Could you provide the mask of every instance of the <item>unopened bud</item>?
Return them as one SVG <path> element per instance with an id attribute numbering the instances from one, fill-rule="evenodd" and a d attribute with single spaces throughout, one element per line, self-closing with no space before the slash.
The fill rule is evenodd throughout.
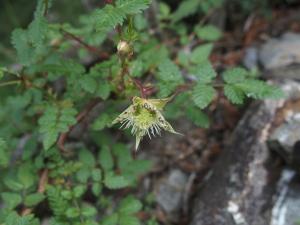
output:
<path id="1" fill-rule="evenodd" d="M 123 56 L 130 55 L 128 56 L 132 55 L 133 51 L 131 46 L 127 43 L 129 42 L 124 41 L 120 41 L 117 46 L 118 55 L 119 54 Z"/>

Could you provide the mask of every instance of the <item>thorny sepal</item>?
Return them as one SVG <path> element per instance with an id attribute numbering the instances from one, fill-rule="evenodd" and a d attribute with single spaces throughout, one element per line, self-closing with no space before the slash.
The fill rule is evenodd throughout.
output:
<path id="1" fill-rule="evenodd" d="M 132 104 L 115 119 L 111 124 L 121 123 L 121 128 L 127 129 L 131 127 L 131 133 L 136 136 L 136 145 L 135 147 L 137 151 L 140 142 L 143 137 L 147 134 L 151 140 L 151 136 L 161 135 L 161 129 L 162 129 L 175 134 L 181 134 L 174 130 L 172 126 L 166 121 L 161 112 L 166 104 L 167 102 L 171 100 L 173 96 L 168 98 L 160 99 L 146 99 L 134 96 L 132 100 Z"/>

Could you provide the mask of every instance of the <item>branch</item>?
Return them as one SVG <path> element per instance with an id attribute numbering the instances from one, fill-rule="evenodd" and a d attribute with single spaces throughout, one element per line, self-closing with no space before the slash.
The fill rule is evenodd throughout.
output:
<path id="1" fill-rule="evenodd" d="M 45 168 L 45 169 L 42 170 L 39 180 L 39 184 L 38 186 L 37 193 L 39 193 L 43 194 L 45 192 L 46 186 L 48 183 L 48 178 L 49 170 Z M 22 217 L 23 216 L 30 214 L 32 212 L 33 208 L 24 208 L 21 213 Z"/>
<path id="2" fill-rule="evenodd" d="M 81 45 L 87 50 L 92 53 L 95 53 L 101 57 L 101 59 L 107 59 L 109 58 L 109 54 L 105 52 L 102 52 L 97 48 L 93 46 L 92 46 L 85 42 L 79 37 L 67 31 L 62 28 L 60 29 L 64 34 L 65 36 L 77 42 Z"/>
<path id="3" fill-rule="evenodd" d="M 43 15 L 44 17 L 47 16 L 48 12 L 48 6 L 49 8 L 48 4 L 49 6 L 48 0 L 44 0 L 44 6 L 45 4 L 44 8 L 45 7 Z"/>
<path id="4" fill-rule="evenodd" d="M 77 115 L 76 119 L 77 123 L 69 127 L 69 129 L 67 132 L 60 134 L 59 139 L 58 137 L 57 145 L 59 149 L 63 152 L 65 152 L 68 150 L 64 147 L 65 143 L 65 142 L 69 134 L 74 128 L 77 124 L 81 122 L 89 113 L 101 100 L 100 98 L 95 98 L 97 99 L 92 99 L 81 112 Z"/>
<path id="5" fill-rule="evenodd" d="M 13 80 L 9 81 L 0 83 L 0 87 L 11 85 L 19 84 L 22 82 L 19 80 Z"/>

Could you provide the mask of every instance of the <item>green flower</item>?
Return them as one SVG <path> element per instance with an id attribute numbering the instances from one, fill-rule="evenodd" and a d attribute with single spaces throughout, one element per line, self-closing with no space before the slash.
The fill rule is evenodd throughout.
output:
<path id="1" fill-rule="evenodd" d="M 121 123 L 121 128 L 128 129 L 126 128 L 131 128 L 131 133 L 136 136 L 136 144 L 135 148 L 137 149 L 142 138 L 147 134 L 151 140 L 151 136 L 161 135 L 161 129 L 165 130 L 175 134 L 181 134 L 174 130 L 170 124 L 166 121 L 161 112 L 166 104 L 172 98 L 158 99 L 146 99 L 138 97 L 133 97 L 132 104 L 113 121 L 112 124 Z"/>

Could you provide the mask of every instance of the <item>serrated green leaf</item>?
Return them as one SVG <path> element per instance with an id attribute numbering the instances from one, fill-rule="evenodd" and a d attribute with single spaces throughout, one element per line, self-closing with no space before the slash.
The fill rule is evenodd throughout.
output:
<path id="1" fill-rule="evenodd" d="M 210 121 L 208 116 L 200 110 L 198 108 L 194 107 L 188 107 L 186 112 L 187 118 L 193 122 L 196 125 L 200 127 L 207 128 L 210 126 Z"/>
<path id="2" fill-rule="evenodd" d="M 29 65 L 36 61 L 40 56 L 44 53 L 45 49 L 44 43 L 46 35 L 48 31 L 48 25 L 46 19 L 42 17 L 38 17 L 30 24 L 27 30 L 19 29 L 19 28 L 14 30 L 12 34 L 12 40 L 11 40 L 13 45 L 17 51 L 17 54 L 19 62 L 24 65 Z"/>
<path id="3" fill-rule="evenodd" d="M 71 207 L 67 209 L 66 212 L 66 216 L 69 218 L 74 218 L 79 217 L 80 213 L 79 209 L 75 207 Z"/>
<path id="4" fill-rule="evenodd" d="M 79 161 L 84 164 L 85 167 L 92 168 L 94 167 L 96 162 L 94 156 L 89 150 L 85 149 L 81 149 L 79 152 Z"/>
<path id="5" fill-rule="evenodd" d="M 116 225 L 118 222 L 119 217 L 118 214 L 114 213 L 110 215 L 105 217 L 103 220 L 102 218 L 101 225 Z"/>
<path id="6" fill-rule="evenodd" d="M 28 163 L 24 164 L 22 164 L 18 169 L 17 175 L 18 179 L 22 184 L 25 189 L 29 188 L 34 185 L 34 184 L 36 180 L 36 171 L 34 169 L 32 164 Z"/>
<path id="7" fill-rule="evenodd" d="M 38 220 L 34 218 L 32 214 L 31 214 L 24 216 L 19 216 L 16 212 L 12 211 L 14 212 L 10 212 L 6 218 L 4 224 L 7 225 L 38 225 L 40 224 Z"/>
<path id="8" fill-rule="evenodd" d="M 206 84 L 211 82 L 216 76 L 217 75 L 214 69 L 209 61 L 205 61 L 197 65 L 197 67 L 195 69 L 195 75 L 197 76 L 198 80 L 199 83 L 203 83 Z"/>
<path id="9" fill-rule="evenodd" d="M 257 99 L 273 98 L 274 99 L 282 98 L 284 95 L 282 91 L 276 87 L 269 85 L 265 82 L 260 80 L 251 79 L 247 79 L 240 83 L 236 83 L 235 86 L 242 90 L 247 96 L 247 97 L 251 97 Z"/>
<path id="10" fill-rule="evenodd" d="M 159 64 L 159 67 L 158 78 L 163 81 L 167 82 L 171 81 L 178 82 L 180 83 L 182 80 L 182 76 L 180 71 L 177 65 L 172 62 L 171 60 L 167 59 L 165 60 Z"/>
<path id="11" fill-rule="evenodd" d="M 232 84 L 244 81 L 248 73 L 248 71 L 243 68 L 237 67 L 234 68 L 226 70 L 223 74 L 223 78 L 226 83 Z"/>
<path id="12" fill-rule="evenodd" d="M 120 175 L 116 175 L 112 172 L 107 172 L 105 175 L 104 183 L 107 188 L 112 189 L 117 189 L 126 187 L 130 185 L 130 183 L 124 176 Z"/>
<path id="13" fill-rule="evenodd" d="M 99 196 L 102 190 L 102 185 L 99 183 L 93 183 L 92 186 L 92 192 L 95 196 Z"/>
<path id="14" fill-rule="evenodd" d="M 23 189 L 24 187 L 22 183 L 19 182 L 21 181 L 18 181 L 16 177 L 12 176 L 8 176 L 4 178 L 4 184 L 10 189 L 14 191 L 19 191 Z"/>
<path id="15" fill-rule="evenodd" d="M 211 44 L 204 44 L 197 47 L 192 51 L 190 61 L 196 64 L 200 63 L 204 61 L 208 61 L 208 60 L 213 48 L 213 45 Z"/>
<path id="16" fill-rule="evenodd" d="M 7 150 L 7 145 L 5 141 L 1 138 L 0 139 L 0 166 L 3 167 L 7 167 L 9 163 L 9 154 Z"/>
<path id="17" fill-rule="evenodd" d="M 92 177 L 94 181 L 101 181 L 102 177 L 102 173 L 100 169 L 96 168 L 95 167 L 92 171 Z"/>
<path id="18" fill-rule="evenodd" d="M 28 34 L 30 38 L 30 42 L 35 46 L 38 48 L 42 45 L 46 37 L 46 35 L 48 31 L 48 27 L 47 20 L 43 17 L 37 17 L 39 18 L 35 18 L 29 26 L 28 29 Z"/>
<path id="19" fill-rule="evenodd" d="M 142 208 L 142 203 L 137 199 L 132 196 L 128 196 L 122 200 L 118 209 L 119 213 L 126 214 L 128 215 L 133 214 L 141 210 Z"/>
<path id="20" fill-rule="evenodd" d="M 99 161 L 101 166 L 104 170 L 108 171 L 112 169 L 114 164 L 113 165 L 113 160 L 110 150 L 107 146 L 103 146 L 100 152 L 99 157 Z"/>
<path id="21" fill-rule="evenodd" d="M 120 225 L 140 225 L 140 222 L 138 218 L 134 216 L 126 215 L 120 215 L 119 222 Z"/>
<path id="22" fill-rule="evenodd" d="M 84 194 L 86 190 L 86 186 L 84 185 L 77 185 L 74 189 L 73 191 L 74 195 L 75 198 L 79 198 L 80 197 Z"/>
<path id="23" fill-rule="evenodd" d="M 141 77 L 143 75 L 143 71 L 144 67 L 143 66 L 143 62 L 140 60 L 136 60 L 132 62 L 130 68 L 130 72 L 131 76 L 136 77 Z"/>
<path id="24" fill-rule="evenodd" d="M 220 29 L 215 26 L 211 25 L 205 25 L 207 26 L 197 27 L 196 27 L 195 31 L 198 37 L 203 40 L 210 41 L 215 41 L 221 38 L 222 37 L 222 33 Z"/>
<path id="25" fill-rule="evenodd" d="M 159 2 L 159 17 L 160 19 L 169 18 L 169 17 L 171 10 L 169 5 L 163 2 Z"/>
<path id="26" fill-rule="evenodd" d="M 184 18 L 197 12 L 198 8 L 200 4 L 200 1 L 196 0 L 184 0 L 186 1 L 182 1 L 176 10 L 173 14 L 172 17 L 172 21 L 175 22 L 176 22 Z"/>
<path id="27" fill-rule="evenodd" d="M 139 59 L 142 60 L 143 64 L 145 70 L 148 70 L 154 68 L 159 65 L 168 58 L 168 49 L 164 46 L 158 46 L 157 43 L 153 44 L 152 43 L 150 44 L 143 47 L 145 47 L 139 56 Z"/>
<path id="28" fill-rule="evenodd" d="M 86 167 L 84 167 L 79 170 L 78 171 L 76 174 L 76 176 L 77 180 L 83 183 L 86 183 L 88 179 L 91 175 L 91 171 L 90 168 Z"/>
<path id="29" fill-rule="evenodd" d="M 224 0 L 202 0 L 204 1 L 200 1 L 200 8 L 205 14 L 209 13 L 209 11 L 215 8 L 219 7 L 223 4 Z"/>
<path id="30" fill-rule="evenodd" d="M 197 106 L 202 109 L 206 108 L 211 102 L 214 98 L 216 94 L 216 92 L 214 88 L 208 85 L 198 83 L 193 89 L 192 94 L 192 98 L 196 106 Z"/>
<path id="31" fill-rule="evenodd" d="M 97 88 L 96 95 L 100 97 L 104 100 L 106 100 L 109 96 L 111 90 L 110 85 L 108 82 L 109 81 L 103 80 L 99 83 L 99 84 Z"/>
<path id="32" fill-rule="evenodd" d="M 68 209 L 68 204 L 61 194 L 61 191 L 59 187 L 51 186 L 47 186 L 47 199 L 51 209 L 56 217 L 59 217 L 66 214 L 66 210 Z"/>
<path id="33" fill-rule="evenodd" d="M 94 78 L 93 78 L 89 76 L 85 76 L 81 79 L 80 83 L 83 89 L 88 92 L 90 93 L 94 93 L 96 91 L 97 87 L 97 83 Z"/>
<path id="34" fill-rule="evenodd" d="M 40 131 L 43 135 L 43 141 L 44 149 L 47 150 L 55 143 L 58 136 L 60 132 L 64 132 L 68 131 L 69 127 L 77 122 L 75 116 L 77 112 L 73 107 L 72 109 L 72 104 L 69 104 L 68 101 L 64 101 L 66 102 L 61 102 L 60 104 L 48 106 L 43 115 L 39 120 Z"/>
<path id="35" fill-rule="evenodd" d="M 118 63 L 118 58 L 113 56 L 110 59 L 97 64 L 91 68 L 88 74 L 88 76 L 91 76 L 95 78 L 106 78 L 110 76 L 111 72 L 112 71 L 114 70 L 119 71 L 120 67 L 120 66 Z"/>
<path id="36" fill-rule="evenodd" d="M 224 86 L 224 93 L 225 95 L 232 103 L 237 104 L 242 104 L 244 101 L 245 95 L 242 90 L 241 90 L 233 85 L 228 85 L 228 84 Z"/>
<path id="37" fill-rule="evenodd" d="M 176 88 L 179 84 L 183 83 L 183 79 L 180 70 L 177 65 L 172 62 L 171 60 L 167 59 L 163 60 L 159 65 L 158 77 L 159 81 L 157 85 L 159 88 L 159 96 L 162 97 L 166 97 L 170 95 Z"/>
<path id="38" fill-rule="evenodd" d="M 61 195 L 64 199 L 68 200 L 71 200 L 73 196 L 73 194 L 71 190 L 63 190 L 61 191 Z"/>
<path id="39" fill-rule="evenodd" d="M 24 203 L 25 205 L 30 207 L 33 206 L 37 205 L 39 203 L 43 200 L 44 200 L 45 196 L 41 193 L 35 193 L 33 194 L 27 195 L 25 198 Z"/>
<path id="40" fill-rule="evenodd" d="M 139 31 L 146 29 L 148 25 L 148 21 L 143 15 L 139 14 L 137 14 L 134 18 L 134 27 Z"/>
<path id="41" fill-rule="evenodd" d="M 1 194 L 1 197 L 7 208 L 12 209 L 14 208 L 22 202 L 22 198 L 21 198 L 20 194 L 15 193 L 11 192 L 5 192 Z"/>
<path id="42" fill-rule="evenodd" d="M 158 95 L 160 98 L 164 98 L 170 96 L 175 90 L 178 85 L 178 83 L 176 82 L 166 82 L 162 81 L 157 84 L 157 85 L 159 89 L 159 91 Z"/>
<path id="43" fill-rule="evenodd" d="M 51 8 L 52 4 L 52 0 L 48 0 L 47 2 L 43 0 L 38 0 L 37 6 L 34 13 L 34 17 L 37 18 L 44 17 L 45 12 Z"/>
<path id="44" fill-rule="evenodd" d="M 122 25 L 127 15 L 131 15 L 140 13 L 140 12 L 148 7 L 150 3 L 150 0 L 118 0 L 115 5 L 108 4 L 102 9 L 96 11 L 93 18 L 95 19 L 96 23 L 96 29 L 99 31 L 105 32 L 116 27 L 118 25 Z"/>
<path id="45" fill-rule="evenodd" d="M 84 206 L 81 210 L 81 214 L 86 217 L 91 217 L 95 215 L 96 215 L 97 211 L 97 209 L 95 207 L 91 206 Z"/>
<path id="46" fill-rule="evenodd" d="M 92 129 L 95 130 L 99 131 L 104 129 L 106 127 L 110 127 L 112 122 L 114 118 L 114 114 L 113 117 L 110 113 L 110 115 L 106 113 L 102 113 L 94 122 L 92 126 Z"/>
<path id="47" fill-rule="evenodd" d="M 133 160 L 131 156 L 130 150 L 126 145 L 119 143 L 118 143 L 113 146 L 113 154 L 116 156 L 117 160 L 118 167 L 123 171 L 126 167 L 126 166 L 130 164 Z"/>
<path id="48" fill-rule="evenodd" d="M 17 52 L 18 61 L 22 64 L 25 65 L 29 65 L 35 61 L 36 55 L 36 50 L 35 48 L 30 41 L 28 34 L 25 30 L 21 29 L 15 29 L 12 34 L 12 36 L 11 40 L 12 44 L 16 50 Z"/>

